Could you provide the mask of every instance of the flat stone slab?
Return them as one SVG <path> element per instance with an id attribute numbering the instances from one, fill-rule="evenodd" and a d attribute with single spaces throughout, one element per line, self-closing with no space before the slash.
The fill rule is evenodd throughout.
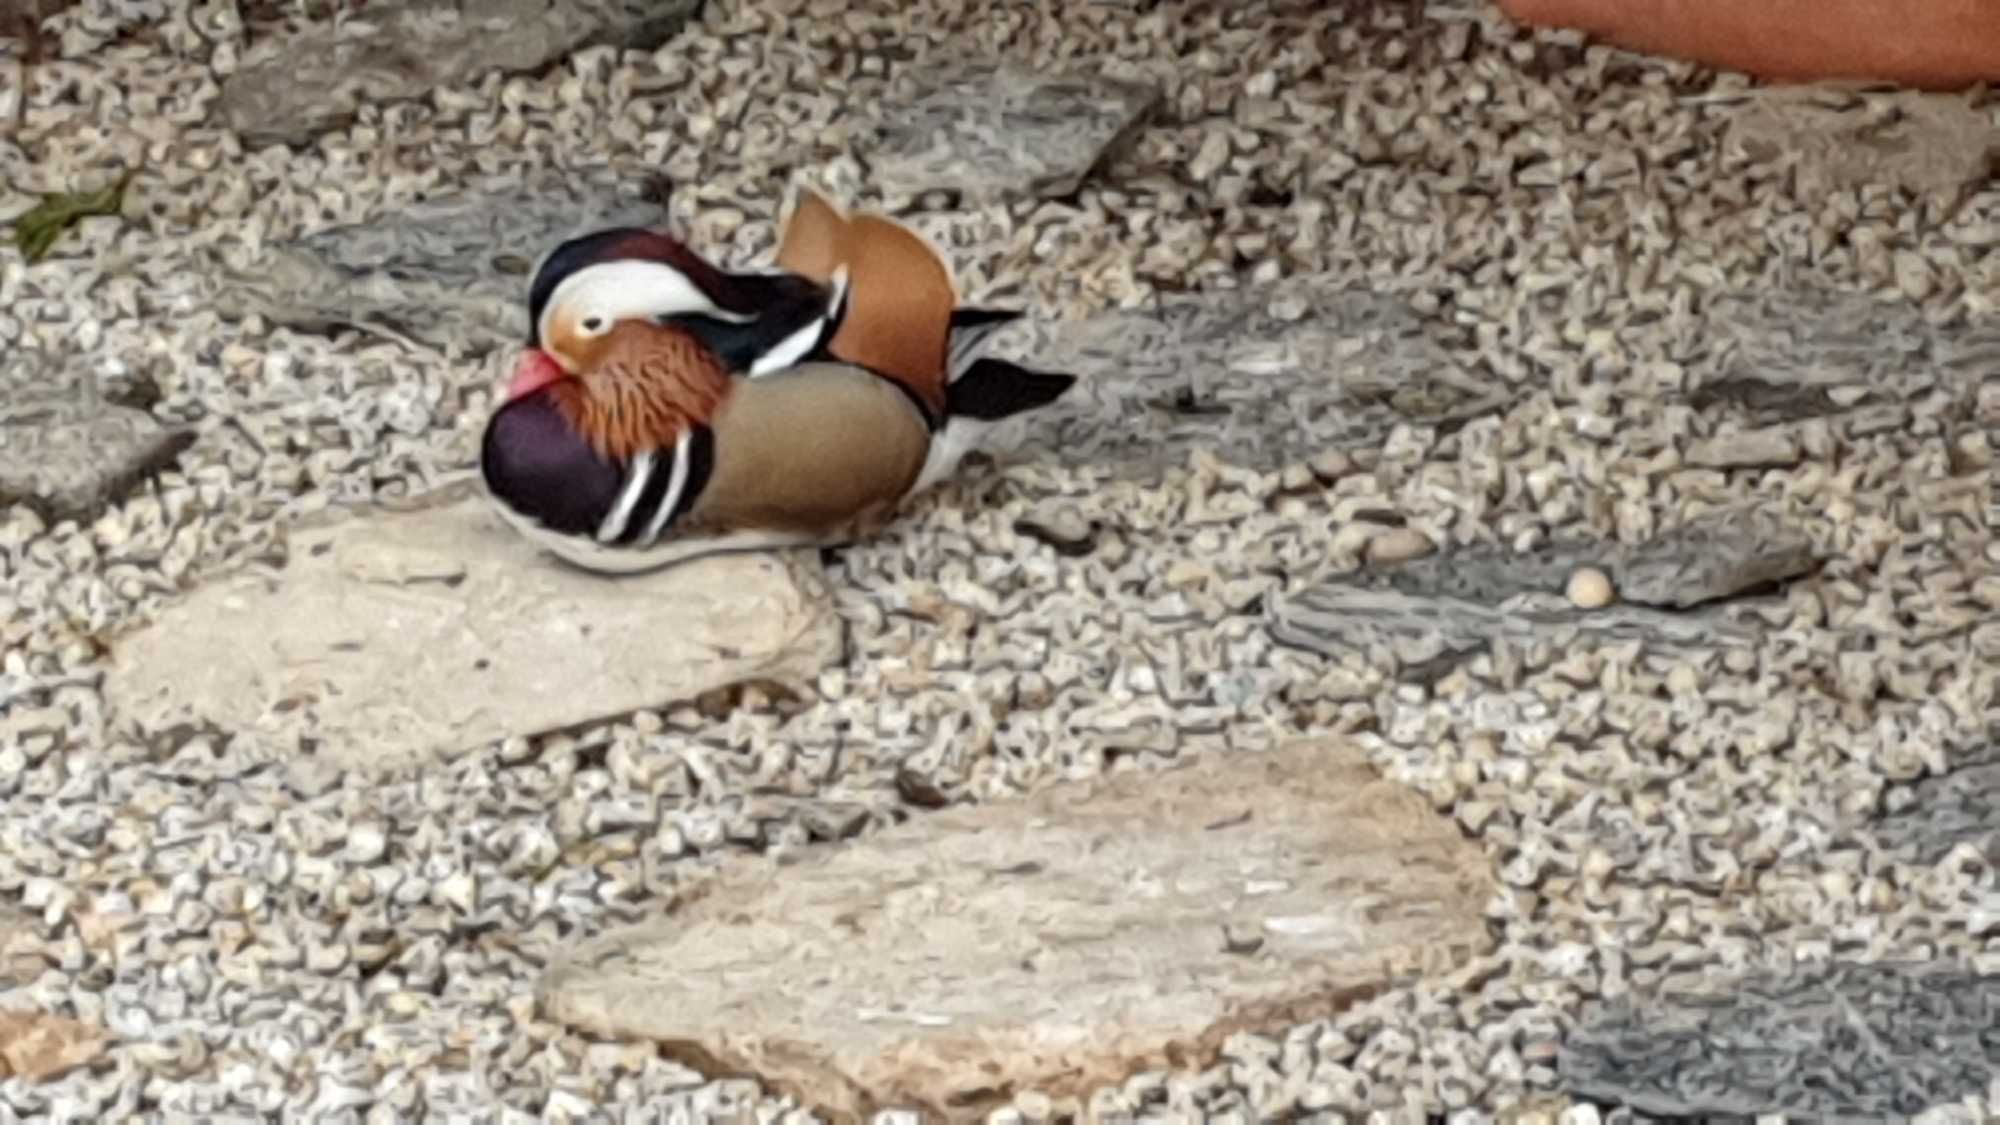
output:
<path id="1" fill-rule="evenodd" d="M 1171 770 L 1121 774 L 1046 790 L 1026 799 L 931 813 L 875 836 L 779 861 L 743 860 L 694 890 L 665 918 L 597 939 L 550 969 L 538 992 L 549 1016 L 599 1035 L 656 1039 L 667 1053 L 701 1068 L 751 1074 L 844 1121 L 888 1107 L 919 1108 L 942 1119 L 963 1119 L 1001 1104 L 1020 1088 L 1076 1097 L 1148 1066 L 1202 1066 L 1234 1030 L 1272 1028 L 1327 1015 L 1384 984 L 1393 964 L 1448 966 L 1490 944 L 1481 914 L 1493 885 L 1480 851 L 1415 793 L 1380 779 L 1352 747 L 1306 743 L 1267 753 L 1211 753 Z"/>
<path id="2" fill-rule="evenodd" d="M 962 63 L 916 76 L 909 98 L 884 105 L 876 121 L 877 146 L 869 153 L 871 176 L 883 190 L 915 194 L 931 190 L 955 191 L 970 201 L 987 201 L 1013 195 L 1063 196 L 1073 193 L 1102 158 L 1142 121 L 1161 95 L 1156 88 L 1099 74 L 1051 73 L 1008 65 Z"/>
<path id="3" fill-rule="evenodd" d="M 839 654 L 839 628 L 804 555 L 756 554 L 711 557 L 641 576 L 607 578 L 569 567 L 538 552 L 479 498 L 447 492 L 412 510 L 372 513 L 292 532 L 287 564 L 275 574 L 245 573 L 214 579 L 115 641 L 104 690 L 116 720 L 143 736 L 186 725 L 213 726 L 284 753 L 308 748 L 347 768 L 388 769 L 513 735 L 531 735 L 694 697 L 718 687 L 759 680 L 801 687 Z"/>
<path id="4" fill-rule="evenodd" d="M 1971 399 L 2000 363 L 2000 320 L 1985 319 L 1950 325 L 1932 324 L 1914 302 L 1807 286 L 1774 290 L 1726 291 L 1709 298 L 1707 315 L 1689 323 L 1692 368 L 1711 372 L 1693 391 L 1697 404 L 1725 401 L 1745 408 L 1759 429 L 1710 439 L 1704 453 L 1709 456 L 1796 461 L 1800 457 L 1783 423 L 1825 417 L 1836 430 L 1856 437 L 1909 425 L 1912 401 L 1942 388 L 1950 397 Z"/>
<path id="5" fill-rule="evenodd" d="M 1903 852 L 1910 862 L 1925 866 L 1934 865 L 1960 843 L 1969 844 L 2000 866 L 2000 740 L 1956 762 L 1947 773 L 1923 777 L 1907 785 L 1909 803 L 1898 811 L 1884 815 L 1873 827 L 1873 834 L 1884 849 Z"/>
<path id="6" fill-rule="evenodd" d="M 1611 577 L 1621 603 L 1667 609 L 1683 609 L 1736 596 L 1810 573 L 1821 561 L 1806 530 L 1773 505 L 1743 503 L 1700 513 L 1640 544 L 1569 542 L 1519 554 L 1502 548 L 1462 550 L 1416 559 L 1384 572 L 1382 578 L 1391 587 L 1408 594 L 1445 596 L 1493 605 L 1521 594 L 1561 594 L 1572 571 L 1590 565 Z"/>
<path id="7" fill-rule="evenodd" d="M 995 333 L 992 350 L 1041 369 L 1073 371 L 1084 378 L 1062 400 L 1038 416 L 1019 446 L 1076 463 L 1113 465 L 1127 472 L 1155 473 L 1167 466 L 1184 465 L 1197 448 L 1242 467 L 1271 472 L 1331 450 L 1377 448 L 1396 425 L 1468 419 L 1501 409 L 1514 392 L 1460 364 L 1435 335 L 1444 326 L 1424 319 L 1399 296 L 1307 279 L 1267 287 L 1178 297 L 1146 310 L 1120 310 L 1078 320 L 1034 320 Z"/>
<path id="8" fill-rule="evenodd" d="M 511 73 L 535 71 L 579 49 L 604 44 L 649 51 L 677 33 L 701 8 L 699 0 L 378 0 L 359 13 L 270 41 L 224 81 L 217 105 L 222 120 L 252 146 L 301 143 L 352 120 L 361 104 L 425 97 L 437 88 L 464 85 L 490 70 Z"/>
<path id="9" fill-rule="evenodd" d="M 614 225 L 652 225 L 665 222 L 666 208 L 625 189 L 566 178 L 547 182 L 470 190 L 273 246 L 247 267 L 231 268 L 218 264 L 211 272 L 212 304 L 228 316 L 262 315 L 276 323 L 313 331 L 342 326 L 374 330 L 419 342 L 446 353 L 519 345 L 527 338 L 526 294 L 534 265 L 561 241 L 590 229 Z"/>
<path id="10" fill-rule="evenodd" d="M 1800 188 L 1808 198 L 1829 189 L 1874 185 L 1906 187 L 1920 193 L 1950 194 L 1987 179 L 1991 157 L 2000 150 L 2000 129 L 1965 97 L 1909 91 L 1893 94 L 1845 92 L 1823 86 L 1758 89 L 1734 118 L 1732 138 L 1751 158 L 1770 163 L 1784 156 L 1796 160 L 1800 174 L 1808 179 Z"/>
<path id="11" fill-rule="evenodd" d="M 1941 965 L 1828 963 L 1715 984 L 1705 989 L 1586 1006 L 1581 1023 L 1565 1042 L 1560 1059 L 1561 1081 L 1572 1096 L 1662 1116 L 1783 1114 L 1794 1119 L 1904 1120 L 1933 1106 L 1984 1093 L 2000 1073 L 2000 977 Z"/>
<path id="12" fill-rule="evenodd" d="M 1655 650 L 1706 650 L 1754 645 L 1757 633 L 1743 625 L 1708 614 L 1674 614 L 1642 607 L 1577 608 L 1561 595 L 1519 595 L 1499 607 L 1454 597 L 1409 594 L 1394 590 L 1329 583 L 1274 601 L 1270 619 L 1271 636 L 1280 644 L 1337 659 L 1351 653 L 1399 670 L 1443 672 L 1502 643 L 1521 649 L 1544 644 L 1560 651 L 1582 644 L 1612 645 L 1639 640 Z"/>
<path id="13" fill-rule="evenodd" d="M 148 474 L 170 465 L 194 438 L 192 430 L 165 424 L 148 412 L 106 395 L 89 374 L 69 378 L 54 370 L 54 361 L 36 361 L 26 353 L 14 352 L 0 375 L 0 504 L 24 501 L 50 520 L 88 520 L 121 498 Z"/>
<path id="14" fill-rule="evenodd" d="M 1820 560 L 1803 529 L 1768 505 L 1739 505 L 1700 514 L 1642 544 L 1559 543 L 1525 553 L 1499 549 L 1467 549 L 1415 558 L 1386 568 L 1362 570 L 1273 601 L 1270 617 L 1273 638 L 1283 644 L 1335 658 L 1354 653 L 1375 661 L 1391 658 L 1400 669 L 1446 670 L 1501 643 L 1525 647 L 1640 641 L 1657 650 L 1705 650 L 1754 644 L 1761 630 L 1753 616 L 1728 614 L 1727 600 L 1812 571 Z M 1595 567 L 1611 578 L 1618 600 L 1598 609 L 1579 606 L 1566 596 L 1570 576 L 1582 567 Z"/>

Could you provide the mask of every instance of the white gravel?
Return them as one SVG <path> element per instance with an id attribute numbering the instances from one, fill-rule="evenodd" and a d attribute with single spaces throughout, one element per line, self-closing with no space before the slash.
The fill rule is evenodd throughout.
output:
<path id="1" fill-rule="evenodd" d="M 182 467 L 86 528 L 0 511 L 0 891 L 35 954 L 0 986 L 0 1007 L 41 1008 L 108 1026 L 122 1040 L 99 1061 L 52 1083 L 0 1082 L 0 1109 L 79 1121 L 137 1112 L 578 1119 L 645 1109 L 778 1120 L 794 1108 L 741 1081 L 713 1083 L 640 1047 L 588 1041 L 534 1019 L 530 989 L 544 958 L 579 935 L 636 917 L 736 846 L 793 846 L 891 812 L 898 769 L 982 798 L 1175 752 L 1260 746 L 1296 730 L 1355 733 L 1391 775 L 1423 790 L 1485 844 L 1509 889 L 1489 910 L 1501 947 L 1491 958 L 1272 1038 L 1241 1035 L 1210 1072 L 1145 1074 L 1094 1099 L 1096 1108 L 1211 1112 L 1497 1110 L 1554 1087 L 1555 1046 L 1582 1000 L 1677 976 L 1811 958 L 1956 958 L 2000 970 L 2000 934 L 1971 925 L 1996 876 L 1971 848 L 1919 869 L 1843 832 L 1992 723 L 2000 668 L 1989 499 L 2000 388 L 1914 389 L 1902 425 L 1819 422 L 1773 470 L 1729 473 L 1682 466 L 1728 411 L 1662 406 L 1701 374 L 1696 309 L 1716 287 L 1905 292 L 1934 320 L 1991 314 L 2000 295 L 2000 190 L 1939 202 L 1856 188 L 1803 197 L 1783 169 L 1725 146 L 1744 84 L 1512 30 L 1484 8 L 1346 5 L 1066 4 L 1060 21 L 1007 3 L 713 4 L 703 26 L 651 56 L 588 51 L 557 70 L 375 109 L 305 151 L 246 151 L 203 117 L 244 43 L 233 5 L 90 0 L 60 19 L 63 58 L 37 67 L 24 131 L 0 143 L 0 216 L 144 159 L 128 223 L 92 219 L 35 269 L 0 251 L 0 349 L 50 351 L 75 371 L 156 380 L 160 414 L 203 429 Z M 508 743 L 380 782 L 245 761 L 219 732 L 171 732 L 143 745 L 110 738 L 95 687 L 106 634 L 203 572 L 270 552 L 282 522 L 339 502 L 419 492 L 466 473 L 497 370 L 353 333 L 333 339 L 223 321 L 204 307 L 204 256 L 248 264 L 263 245 L 384 211 L 474 173 L 601 165 L 671 176 L 676 220 L 741 261 L 769 244 L 783 168 L 814 168 L 851 198 L 870 198 L 845 138 L 883 96 L 883 44 L 931 61 L 975 54 L 1090 62 L 1165 85 L 1161 116 L 1071 200 L 994 204 L 921 222 L 957 229 L 966 287 L 1060 316 L 1306 272 L 1427 287 L 1476 363 L 1523 396 L 1452 436 L 1409 426 L 1319 494 L 1203 457 L 1153 483 L 1040 457 L 942 489 L 885 538 L 847 551 L 831 582 L 853 643 L 817 700 L 673 709 L 566 736 Z M 1362 495 L 1401 511 L 1412 532 L 1377 553 L 1586 531 L 1634 540 L 1700 502 L 1778 496 L 1802 512 L 1829 566 L 1782 597 L 1762 647 L 1705 661 L 1657 661 L 1632 648 L 1487 656 L 1427 689 L 1274 647 L 1256 602 L 1357 564 L 1368 547 L 1329 516 Z M 1014 530 L 1016 519 L 1061 510 L 1102 525 L 1094 553 L 1070 559 Z M 732 125 L 768 108 L 784 130 Z"/>

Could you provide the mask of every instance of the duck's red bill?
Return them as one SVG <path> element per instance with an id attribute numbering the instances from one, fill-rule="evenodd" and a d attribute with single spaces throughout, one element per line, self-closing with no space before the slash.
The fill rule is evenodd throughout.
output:
<path id="1" fill-rule="evenodd" d="M 538 348 L 529 348 L 522 354 L 515 367 L 506 391 L 505 400 L 511 401 L 533 393 L 565 377 L 564 371 L 548 353 Z"/>

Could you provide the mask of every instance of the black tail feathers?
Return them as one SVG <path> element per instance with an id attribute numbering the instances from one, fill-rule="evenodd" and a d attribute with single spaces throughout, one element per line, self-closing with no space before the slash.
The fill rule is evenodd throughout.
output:
<path id="1" fill-rule="evenodd" d="M 988 357 L 975 361 L 946 388 L 946 415 L 985 421 L 995 421 L 1045 406 L 1060 398 L 1077 380 L 1072 374 L 1036 372 L 1005 361 Z"/>

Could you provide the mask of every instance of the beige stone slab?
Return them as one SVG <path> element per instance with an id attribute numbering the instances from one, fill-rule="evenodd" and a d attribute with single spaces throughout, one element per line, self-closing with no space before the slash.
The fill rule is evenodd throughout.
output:
<path id="1" fill-rule="evenodd" d="M 552 561 L 502 522 L 483 497 L 460 494 L 407 510 L 371 513 L 291 533 L 287 564 L 276 573 L 240 573 L 208 582 L 140 627 L 115 639 L 105 693 L 117 720 L 143 733 L 206 723 L 283 748 L 308 740 L 341 766 L 394 768 L 436 753 L 556 729 L 684 699 L 733 683 L 764 679 L 796 686 L 818 673 L 839 651 L 838 622 L 818 588 L 817 561 L 809 555 L 745 554 L 712 557 L 644 575 L 611 578 Z"/>
<path id="2" fill-rule="evenodd" d="M 655 1039 L 672 1055 L 712 1073 L 748 1073 L 840 1120 L 902 1105 L 945 1118 L 975 1117 L 1024 1087 L 1068 1098 L 1150 1066 L 1201 1066 L 1236 1029 L 1275 1029 L 1331 1014 L 1382 986 L 1395 966 L 1442 969 L 1489 945 L 1481 913 L 1494 887 L 1481 852 L 1414 792 L 1380 778 L 1353 748 L 1305 743 L 1274 752 L 1206 755 L 1174 770 L 1127 774 L 1044 791 L 1024 800 L 932 813 L 873 836 L 781 863 L 746 859 L 698 888 L 658 921 L 600 937 L 548 971 L 539 993 L 548 1016 L 598 1034 Z"/>

